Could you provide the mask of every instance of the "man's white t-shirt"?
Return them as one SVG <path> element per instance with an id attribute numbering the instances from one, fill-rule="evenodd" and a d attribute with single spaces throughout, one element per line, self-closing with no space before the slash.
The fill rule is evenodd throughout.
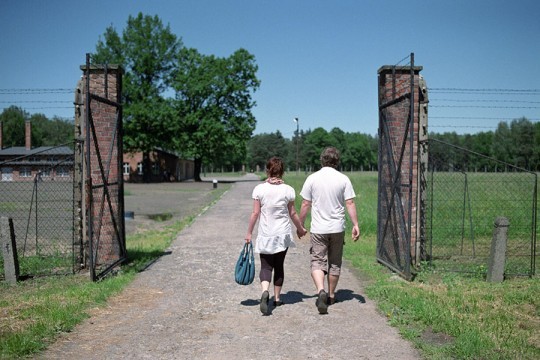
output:
<path id="1" fill-rule="evenodd" d="M 345 201 L 356 197 L 350 178 L 331 167 L 323 167 L 323 168 L 307 177 L 300 194 L 304 200 L 311 201 L 312 205 L 311 210 L 311 223 L 310 232 L 318 234 L 326 234 L 343 232 L 345 229 L 345 212 L 346 210 Z"/>
<path id="2" fill-rule="evenodd" d="M 295 247 L 293 239 L 288 208 L 288 203 L 295 200 L 295 192 L 293 188 L 286 184 L 282 184 L 276 185 L 265 182 L 256 186 L 253 191 L 252 196 L 253 199 L 259 200 L 261 207 L 257 237 L 255 244 L 254 253 L 272 254 L 286 250 L 289 247 Z"/>

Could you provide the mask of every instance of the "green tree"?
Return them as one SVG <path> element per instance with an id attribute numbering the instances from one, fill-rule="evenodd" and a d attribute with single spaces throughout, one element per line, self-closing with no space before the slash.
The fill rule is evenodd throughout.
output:
<path id="1" fill-rule="evenodd" d="M 531 169 L 534 171 L 540 171 L 540 122 L 536 122 L 534 125 L 533 154 L 532 164 Z"/>
<path id="2" fill-rule="evenodd" d="M 4 110 L 0 115 L 0 119 L 3 123 L 4 131 L 3 137 L 4 147 L 25 146 L 25 122 L 30 120 L 31 126 L 31 141 L 32 147 L 66 145 L 71 147 L 74 135 L 74 124 L 70 121 L 63 120 L 57 117 L 50 120 L 43 114 L 35 114 L 31 115 L 20 108 L 13 106 Z"/>
<path id="3" fill-rule="evenodd" d="M 256 121 L 251 111 L 255 103 L 252 99 L 252 93 L 259 87 L 260 83 L 256 76 L 257 68 L 254 56 L 244 49 L 239 49 L 227 58 L 221 58 L 210 55 L 203 55 L 195 49 L 184 48 L 180 51 L 172 79 L 172 85 L 176 94 L 175 108 L 178 121 L 176 149 L 193 158 L 195 166 L 194 177 L 196 181 L 201 181 L 201 169 L 203 164 L 220 163 L 224 165 L 232 165 L 245 161 L 248 141 L 255 127 Z"/>
<path id="4" fill-rule="evenodd" d="M 258 167 L 260 171 L 264 171 L 267 160 L 273 156 L 281 157 L 285 162 L 285 166 L 292 168 L 296 166 L 292 163 L 287 163 L 286 160 L 288 158 L 289 150 L 288 144 L 279 131 L 275 133 L 254 135 L 248 142 L 248 165 L 251 170 L 255 171 Z"/>
<path id="5" fill-rule="evenodd" d="M 123 66 L 124 72 L 122 93 L 124 124 L 124 146 L 127 151 L 142 151 L 148 160 L 148 153 L 158 147 L 166 149 L 171 149 L 175 140 L 175 134 L 176 126 L 170 101 L 164 98 L 164 94 L 169 88 L 168 81 L 174 68 L 178 52 L 183 47 L 181 39 L 171 32 L 169 24 L 165 27 L 159 17 L 139 14 L 135 17 L 129 16 L 126 27 L 120 36 L 112 26 L 108 27 L 103 36 L 97 43 L 95 53 L 92 58 L 92 62 L 98 64 L 117 64 Z M 149 174 L 148 161 L 145 161 L 145 174 Z"/>
<path id="6" fill-rule="evenodd" d="M 14 106 L 5 109 L 0 115 L 0 119 L 3 123 L 3 147 L 24 146 L 25 142 L 25 121 L 28 117 L 28 114 L 21 108 Z"/>
<path id="7" fill-rule="evenodd" d="M 529 120 L 524 117 L 513 120 L 510 125 L 511 139 L 511 143 L 514 145 L 512 154 L 513 162 L 516 166 L 526 169 L 530 169 L 533 167 L 531 162 L 534 152 L 534 126 Z"/>

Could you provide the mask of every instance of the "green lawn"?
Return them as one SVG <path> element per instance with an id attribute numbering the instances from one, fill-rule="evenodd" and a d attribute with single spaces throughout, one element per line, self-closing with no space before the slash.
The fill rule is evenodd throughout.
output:
<path id="1" fill-rule="evenodd" d="M 362 234 L 359 242 L 346 241 L 345 256 L 351 265 L 359 269 L 365 285 L 366 295 L 375 302 L 392 325 L 397 327 L 403 336 L 418 347 L 426 359 L 540 359 L 540 280 L 538 276 L 532 278 L 522 277 L 510 278 L 499 284 L 488 283 L 478 274 L 462 274 L 440 271 L 436 268 L 423 267 L 413 282 L 404 281 L 377 263 L 375 257 L 377 224 L 377 173 L 349 173 L 358 196 L 357 205 Z M 86 317 L 89 308 L 103 305 L 108 297 L 121 291 L 148 262 L 160 256 L 181 229 L 193 220 L 189 218 L 161 230 L 129 237 L 127 242 L 130 261 L 117 276 L 95 283 L 89 282 L 87 276 L 68 276 L 41 278 L 23 282 L 14 287 L 0 284 L 0 358 L 11 358 L 31 355 L 45 348 L 59 333 L 69 331 Z M 298 193 L 306 176 L 286 173 L 285 179 Z M 219 197 L 229 184 L 218 187 L 215 199 Z M 297 196 L 297 210 L 301 202 Z"/>

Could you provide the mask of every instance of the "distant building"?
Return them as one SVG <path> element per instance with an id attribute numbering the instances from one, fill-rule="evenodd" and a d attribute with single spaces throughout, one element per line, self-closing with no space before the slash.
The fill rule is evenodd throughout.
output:
<path id="1" fill-rule="evenodd" d="M 156 149 L 149 154 L 149 172 L 146 179 L 150 182 L 166 182 L 192 180 L 194 177 L 194 164 L 193 160 L 181 159 L 179 156 L 160 149 Z M 125 182 L 143 182 L 145 178 L 144 175 L 144 161 L 142 152 L 124 153 L 123 158 L 123 177 Z"/>
<path id="2" fill-rule="evenodd" d="M 25 124 L 25 146 L 15 147 L 3 148 L 3 125 L 0 121 L 0 181 L 32 181 L 36 176 L 48 178 L 56 180 L 67 180 L 71 181 L 73 178 L 73 163 L 74 151 L 66 146 L 45 146 L 32 148 L 31 139 L 31 123 L 27 120 Z"/>

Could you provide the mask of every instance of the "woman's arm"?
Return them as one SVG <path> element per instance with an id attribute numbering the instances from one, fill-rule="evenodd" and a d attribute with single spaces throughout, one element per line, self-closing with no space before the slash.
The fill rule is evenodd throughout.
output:
<path id="1" fill-rule="evenodd" d="M 307 231 L 302 224 L 298 215 L 296 211 L 294 201 L 290 201 L 288 204 L 288 209 L 290 217 L 294 224 L 297 230 L 297 234 L 299 238 L 300 237 L 304 236 L 307 232 Z"/>
<path id="2" fill-rule="evenodd" d="M 260 204 L 259 200 L 255 199 L 254 199 L 253 203 L 253 207 L 248 226 L 248 230 L 246 235 L 245 238 L 246 243 L 247 243 L 251 242 L 253 229 L 260 215 Z"/>

